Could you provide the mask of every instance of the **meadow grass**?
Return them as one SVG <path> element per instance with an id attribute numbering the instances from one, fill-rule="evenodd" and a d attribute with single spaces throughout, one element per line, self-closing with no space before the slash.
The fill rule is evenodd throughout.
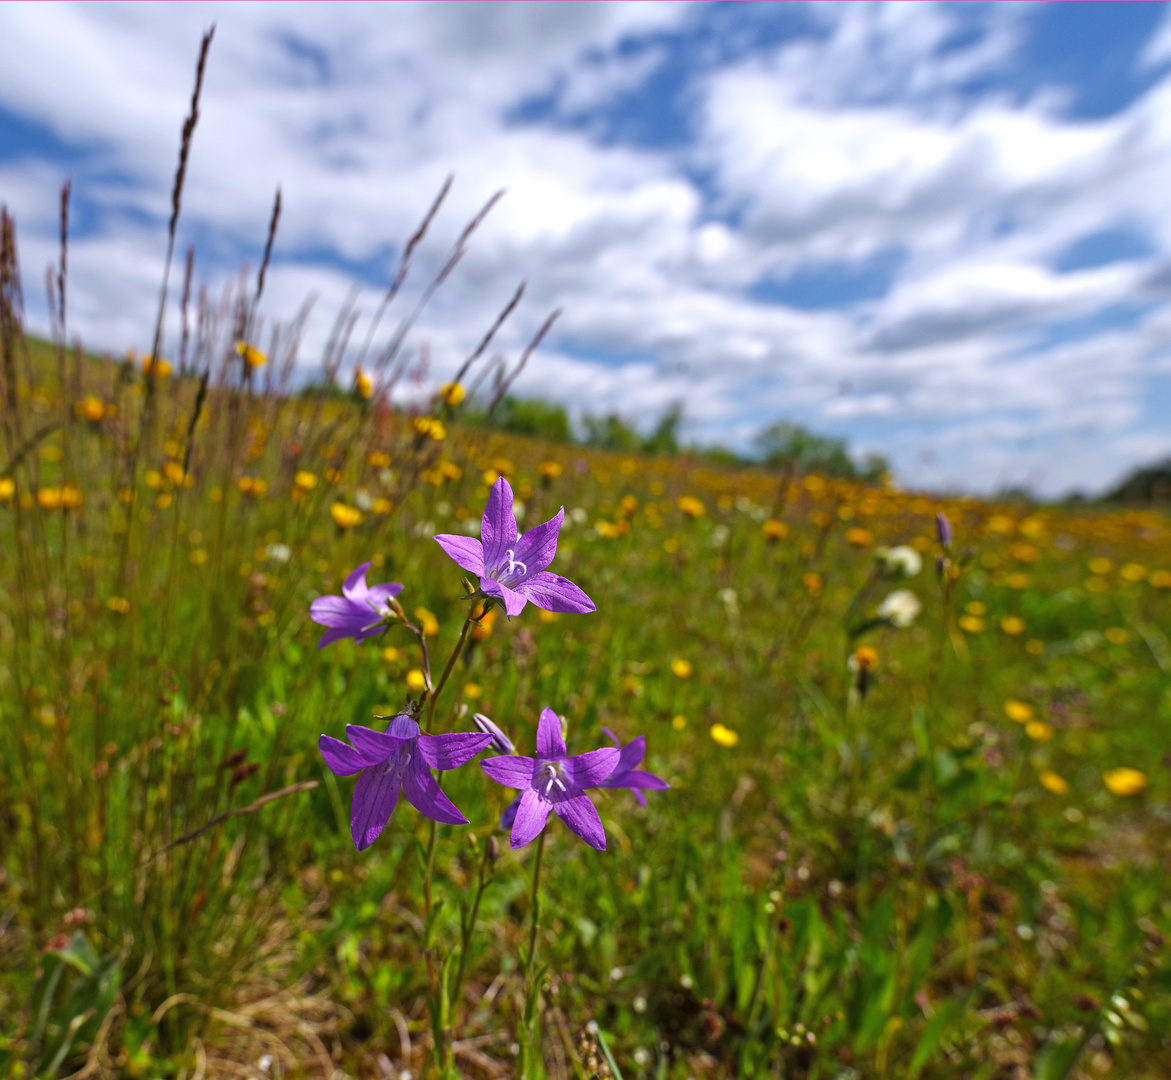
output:
<path id="1" fill-rule="evenodd" d="M 599 727 L 648 736 L 648 766 L 673 785 L 640 810 L 627 792 L 596 792 L 611 850 L 597 854 L 557 827 L 545 853 L 545 1065 L 553 1076 L 583 1075 L 594 1023 L 624 1076 L 968 1076 L 1167 1075 L 1169 1023 L 1167 747 L 1170 591 L 1167 521 L 1155 511 L 1083 511 L 926 496 L 836 481 L 595 452 L 429 422 L 359 398 L 305 400 L 226 383 L 208 390 L 194 426 L 196 378 L 159 380 L 157 435 L 131 488 L 123 472 L 144 392 L 141 365 L 93 362 L 22 341 L 14 391 L 23 441 L 57 421 L 9 470 L 0 522 L 2 589 L 3 1027 L 9 1074 L 229 1075 L 268 1054 L 282 1075 L 392 1075 L 427 1063 L 426 973 L 419 959 L 423 820 L 400 807 L 375 847 L 359 855 L 349 839 L 348 786 L 322 767 L 315 739 L 407 703 L 420 654 L 405 630 L 316 652 L 308 604 L 369 558 L 371 581 L 403 581 L 402 604 L 444 658 L 467 614 L 459 573 L 429 536 L 474 526 L 495 476 L 510 476 L 530 525 L 568 508 L 555 568 L 588 589 L 597 614 L 486 619 L 475 631 L 439 713 L 447 731 L 470 709 L 491 714 L 526 752 L 543 705 L 568 717 L 572 752 L 602 744 Z M 531 850 L 504 854 L 489 876 L 455 1014 L 457 1064 L 470 1075 L 507 1075 L 518 1006 L 515 946 L 525 935 Z M 472 827 L 439 827 L 433 948 L 451 954 L 484 848 L 507 797 L 466 768 L 448 786 Z M 912 588 L 924 606 L 913 626 L 853 632 L 894 588 Z M 875 548 L 898 543 L 924 554 L 924 571 L 904 582 L 876 572 Z M 936 512 L 954 523 L 953 569 L 934 574 Z M 1111 769 L 1141 769 L 1144 789 L 1129 791 Z"/>

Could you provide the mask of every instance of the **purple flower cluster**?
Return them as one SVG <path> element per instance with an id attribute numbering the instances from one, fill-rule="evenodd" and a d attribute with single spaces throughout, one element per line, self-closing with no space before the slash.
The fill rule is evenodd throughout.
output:
<path id="1" fill-rule="evenodd" d="M 338 776 L 358 775 L 351 807 L 352 840 L 360 851 L 370 846 L 386 826 L 402 792 L 417 811 L 438 822 L 468 825 L 468 820 L 442 791 L 431 770 L 445 771 L 460 767 L 489 746 L 500 754 L 481 762 L 482 769 L 491 779 L 520 792 L 501 817 L 501 827 L 511 829 L 511 847 L 523 847 L 542 833 L 551 812 L 596 850 L 606 849 L 603 821 L 585 791 L 598 787 L 629 789 L 645 807 L 644 791 L 667 789 L 666 781 L 638 767 L 646 753 L 642 735 L 623 746 L 610 729 L 602 728 L 615 744 L 570 757 L 557 715 L 548 707 L 539 716 L 535 758 L 513 755 L 513 743 L 489 717 L 474 715 L 479 731 L 427 736 L 409 712 L 391 718 L 384 732 L 353 724 L 346 727 L 347 743 L 323 734 L 318 744 L 327 766 Z M 521 536 L 517 526 L 512 489 L 503 477 L 493 485 L 482 521 L 480 540 L 448 533 L 434 538 L 458 565 L 479 577 L 479 588 L 468 597 L 499 601 L 508 616 L 518 616 L 529 601 L 549 611 L 587 613 L 596 609 L 589 597 L 572 582 L 545 570 L 554 557 L 565 510 Z M 404 587 L 397 583 L 366 586 L 368 562 L 355 569 L 344 581 L 342 596 L 324 596 L 312 602 L 311 618 L 327 628 L 317 648 L 348 637 L 360 643 L 403 615 L 395 600 Z"/>

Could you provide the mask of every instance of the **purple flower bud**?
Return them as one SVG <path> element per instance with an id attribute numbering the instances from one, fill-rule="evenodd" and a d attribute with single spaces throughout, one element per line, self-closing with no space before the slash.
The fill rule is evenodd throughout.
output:
<path id="1" fill-rule="evenodd" d="M 941 511 L 936 514 L 935 520 L 937 541 L 946 549 L 949 549 L 952 542 L 953 536 L 952 528 L 950 522 L 945 513 Z"/>
<path id="2" fill-rule="evenodd" d="M 489 836 L 487 843 L 487 851 L 488 857 L 492 865 L 495 865 L 500 856 L 500 851 L 499 844 L 495 836 Z"/>
<path id="3" fill-rule="evenodd" d="M 490 747 L 502 754 L 515 754 L 515 746 L 499 726 L 487 716 L 478 712 L 473 714 L 473 721 L 480 731 L 491 736 Z"/>

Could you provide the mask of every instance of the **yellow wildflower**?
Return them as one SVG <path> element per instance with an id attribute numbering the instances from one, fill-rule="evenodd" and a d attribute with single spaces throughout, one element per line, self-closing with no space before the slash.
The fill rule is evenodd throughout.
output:
<path id="1" fill-rule="evenodd" d="M 43 510 L 49 511 L 59 509 L 62 502 L 62 488 L 54 486 L 46 486 L 38 489 L 36 497 L 38 506 Z"/>
<path id="2" fill-rule="evenodd" d="M 1137 794 L 1148 786 L 1149 780 L 1145 773 L 1130 767 L 1119 767 L 1106 771 L 1103 775 L 1104 784 L 1111 793 L 1117 796 L 1125 797 Z"/>
<path id="3" fill-rule="evenodd" d="M 692 666 L 689 660 L 681 658 L 676 658 L 671 660 L 670 666 L 673 674 L 680 679 L 686 679 L 690 677 L 692 673 Z"/>
<path id="4" fill-rule="evenodd" d="M 92 423 L 98 423 L 106 416 L 106 406 L 100 399 L 92 395 L 88 395 L 76 407 L 77 414 Z"/>
<path id="5" fill-rule="evenodd" d="M 9 499 L 15 493 L 16 487 L 14 480 L 10 477 L 0 477 L 0 499 Z"/>
<path id="6" fill-rule="evenodd" d="M 391 463 L 391 458 L 389 454 L 383 451 L 374 450 L 367 453 L 367 461 L 370 466 L 374 468 L 388 468 Z"/>
<path id="7" fill-rule="evenodd" d="M 1103 633 L 1108 641 L 1116 645 L 1124 645 L 1129 639 L 1129 634 L 1127 630 L 1121 627 L 1110 627 Z"/>
<path id="8" fill-rule="evenodd" d="M 1009 587 L 1015 590 L 1023 590 L 1029 586 L 1031 579 L 1029 574 L 1021 572 L 1016 572 L 1008 575 L 1006 581 Z"/>
<path id="9" fill-rule="evenodd" d="M 765 521 L 762 527 L 762 532 L 766 539 L 772 541 L 781 539 L 788 535 L 789 529 L 788 525 L 784 522 L 774 519 L 770 519 Z"/>
<path id="10" fill-rule="evenodd" d="M 464 685 L 462 693 L 464 697 L 474 701 L 479 699 L 482 695 L 482 688 L 477 684 L 473 682 L 469 682 Z"/>
<path id="11" fill-rule="evenodd" d="M 252 368 L 257 368 L 263 365 L 267 362 L 267 356 L 259 350 L 243 341 L 238 341 L 236 347 L 236 351 L 238 356 L 242 357 L 247 365 Z"/>
<path id="12" fill-rule="evenodd" d="M 378 497 L 373 500 L 370 507 L 372 513 L 380 515 L 387 515 L 392 511 L 394 506 L 393 501 L 383 497 Z"/>
<path id="13" fill-rule="evenodd" d="M 869 546 L 873 541 L 873 535 L 869 530 L 859 527 L 855 527 L 847 530 L 845 536 L 848 543 L 854 546 L 863 547 Z"/>
<path id="14" fill-rule="evenodd" d="M 300 470 L 295 473 L 294 480 L 294 486 L 302 492 L 308 492 L 313 490 L 318 484 L 318 478 L 314 473 L 304 470 Z"/>
<path id="15" fill-rule="evenodd" d="M 71 484 L 66 484 L 61 490 L 61 508 L 65 510 L 74 509 L 82 505 L 83 497 L 79 488 Z"/>
<path id="16" fill-rule="evenodd" d="M 962 630 L 970 634 L 974 634 L 982 632 L 985 628 L 985 620 L 975 615 L 965 614 L 958 619 L 958 624 Z"/>
<path id="17" fill-rule="evenodd" d="M 545 480 L 550 481 L 556 479 L 561 475 L 563 468 L 559 463 L 551 461 L 542 462 L 538 467 L 539 475 Z"/>
<path id="18" fill-rule="evenodd" d="M 812 596 L 816 596 L 821 592 L 824 583 L 821 574 L 814 572 L 806 572 L 803 576 L 802 580 L 805 588 Z"/>
<path id="19" fill-rule="evenodd" d="M 164 465 L 162 471 L 167 480 L 176 485 L 183 483 L 186 478 L 186 474 L 181 464 L 176 461 L 167 461 Z"/>
<path id="20" fill-rule="evenodd" d="M 1146 577 L 1147 573 L 1146 568 L 1140 564 L 1136 563 L 1128 563 L 1121 568 L 1119 572 L 1120 576 L 1125 580 L 1131 582 L 1140 582 Z"/>
<path id="21" fill-rule="evenodd" d="M 987 608 L 985 604 L 979 601 L 972 601 L 965 604 L 965 609 L 968 614 L 981 617 L 987 614 Z"/>
<path id="22" fill-rule="evenodd" d="M 1070 789 L 1070 783 L 1054 771 L 1047 769 L 1043 769 L 1038 773 L 1038 778 L 1043 787 L 1053 794 L 1062 795 L 1067 794 Z"/>
<path id="23" fill-rule="evenodd" d="M 381 651 L 381 656 L 384 661 L 388 663 L 396 662 L 400 658 L 401 654 L 398 648 L 391 646 L 386 646 Z"/>
<path id="24" fill-rule="evenodd" d="M 677 506 L 679 510 L 688 516 L 695 518 L 702 516 L 706 513 L 706 509 L 702 501 L 695 497 L 688 495 L 683 495 L 677 501 Z"/>
<path id="25" fill-rule="evenodd" d="M 1045 645 L 1043 641 L 1034 638 L 1027 641 L 1025 647 L 1026 652 L 1034 656 L 1040 656 L 1044 654 L 1045 650 Z"/>
<path id="26" fill-rule="evenodd" d="M 472 627 L 471 634 L 473 640 L 482 641 L 490 637 L 493 627 L 498 615 L 498 609 L 493 607 L 484 614 L 480 615 L 476 624 Z"/>
<path id="27" fill-rule="evenodd" d="M 877 667 L 879 659 L 879 654 L 878 650 L 870 646 L 863 646 L 858 648 L 852 655 L 853 665 L 857 670 L 861 670 L 868 671 L 873 670 Z"/>
<path id="28" fill-rule="evenodd" d="M 433 637 L 437 635 L 439 631 L 439 624 L 437 618 L 432 612 L 425 608 L 420 606 L 415 609 L 414 613 L 416 618 L 419 622 L 424 635 Z"/>
<path id="29" fill-rule="evenodd" d="M 164 378 L 171 372 L 172 367 L 166 360 L 161 358 L 156 361 L 153 356 L 148 356 L 144 358 L 143 367 L 145 373 L 154 373 L 157 378 Z"/>
<path id="30" fill-rule="evenodd" d="M 443 385 L 440 389 L 440 396 L 447 406 L 453 408 L 459 405 L 465 396 L 465 391 L 463 386 L 457 382 L 452 382 Z"/>
<path id="31" fill-rule="evenodd" d="M 736 732 L 722 724 L 718 722 L 710 727 L 709 732 L 712 739 L 725 748 L 730 748 L 736 746 L 740 738 Z"/>
<path id="32" fill-rule="evenodd" d="M 343 529 L 348 529 L 358 525 L 364 520 L 362 512 L 355 508 L 339 502 L 334 502 L 330 508 L 330 514 L 336 524 Z"/>
<path id="33" fill-rule="evenodd" d="M 423 672 L 419 669 L 411 669 L 406 676 L 406 682 L 409 689 L 414 692 L 418 692 L 423 691 L 426 687 L 426 680 Z"/>
<path id="34" fill-rule="evenodd" d="M 1148 579 L 1149 583 L 1156 588 L 1165 589 L 1171 588 L 1171 571 L 1160 569 L 1152 572 Z"/>
<path id="35" fill-rule="evenodd" d="M 126 614 L 130 609 L 130 602 L 126 598 L 114 596 L 107 599 L 107 607 L 112 611 L 119 614 Z"/>
<path id="36" fill-rule="evenodd" d="M 1032 706 L 1019 700 L 1009 698 L 1004 703 L 1004 710 L 1008 718 L 1016 723 L 1025 724 L 1035 718 L 1035 711 Z"/>
<path id="37" fill-rule="evenodd" d="M 684 730 L 687 724 L 687 719 L 685 715 L 681 714 L 676 714 L 672 720 L 672 726 L 676 731 L 680 731 Z"/>
<path id="38" fill-rule="evenodd" d="M 1114 564 L 1109 558 L 1101 557 L 1096 557 L 1089 560 L 1088 567 L 1092 574 L 1100 576 L 1108 574 L 1112 571 Z"/>
<path id="39" fill-rule="evenodd" d="M 1025 725 L 1026 734 L 1031 738 L 1037 741 L 1048 741 L 1053 738 L 1055 731 L 1052 725 L 1046 722 L 1038 720 L 1032 720 Z"/>
<path id="40" fill-rule="evenodd" d="M 539 621 L 543 624 L 550 624 L 559 620 L 560 614 L 556 612 L 542 609 L 538 609 L 538 615 Z"/>
<path id="41" fill-rule="evenodd" d="M 1010 635 L 1019 635 L 1025 630 L 1025 624 L 1023 620 L 1016 616 L 1007 616 L 1002 618 L 1000 624 L 1003 631 Z"/>

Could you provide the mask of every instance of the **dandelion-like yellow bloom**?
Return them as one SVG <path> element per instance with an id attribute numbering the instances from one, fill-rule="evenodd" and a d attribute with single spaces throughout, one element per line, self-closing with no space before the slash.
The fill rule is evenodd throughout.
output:
<path id="1" fill-rule="evenodd" d="M 358 396 L 364 400 L 369 400 L 373 394 L 374 385 L 372 378 L 359 367 L 355 373 L 354 389 Z"/>
<path id="2" fill-rule="evenodd" d="M 718 722 L 710 727 L 709 732 L 711 738 L 721 746 L 728 748 L 736 746 L 740 738 L 737 733 L 723 724 Z"/>
<path id="3" fill-rule="evenodd" d="M 161 358 L 156 361 L 153 356 L 148 356 L 144 358 L 143 367 L 145 373 L 152 373 L 158 378 L 163 378 L 170 374 L 172 367 L 166 360 Z"/>
<path id="4" fill-rule="evenodd" d="M 1148 580 L 1151 585 L 1157 588 L 1164 589 L 1171 588 L 1171 571 L 1160 569 L 1152 572 L 1149 576 Z"/>
<path id="5" fill-rule="evenodd" d="M 638 500 L 632 495 L 625 495 L 621 501 L 620 508 L 622 513 L 628 517 L 632 515 L 638 510 L 639 504 Z"/>
<path id="6" fill-rule="evenodd" d="M 384 661 L 388 663 L 397 662 L 400 658 L 401 654 L 398 648 L 391 646 L 386 646 L 381 651 L 381 656 Z"/>
<path id="7" fill-rule="evenodd" d="M 1019 700 L 1010 698 L 1004 702 L 1004 710 L 1006 715 L 1011 721 L 1022 724 L 1026 724 L 1035 718 L 1035 711 L 1032 706 Z"/>
<path id="8" fill-rule="evenodd" d="M 1132 796 L 1144 790 L 1149 785 L 1149 780 L 1146 774 L 1139 770 L 1129 767 L 1117 767 L 1103 773 L 1103 781 L 1108 790 L 1113 794 L 1120 797 Z"/>
<path id="9" fill-rule="evenodd" d="M 373 500 L 370 507 L 371 512 L 378 515 L 387 515 L 392 511 L 394 506 L 393 501 L 384 497 L 378 497 Z"/>
<path id="10" fill-rule="evenodd" d="M 985 628 L 985 620 L 975 615 L 965 614 L 957 620 L 961 629 L 970 634 L 974 634 L 982 632 Z"/>
<path id="11" fill-rule="evenodd" d="M 676 504 L 679 510 L 686 515 L 695 518 L 702 516 L 706 513 L 706 509 L 702 501 L 695 497 L 688 495 L 684 495 L 679 498 Z"/>
<path id="12" fill-rule="evenodd" d="M 55 486 L 46 486 L 38 489 L 36 499 L 38 506 L 43 510 L 50 511 L 55 510 L 60 508 L 62 503 L 62 488 Z"/>
<path id="13" fill-rule="evenodd" d="M 92 395 L 88 395 L 76 407 L 77 414 L 92 423 L 98 423 L 106 416 L 106 406 L 100 399 Z"/>
<path id="14" fill-rule="evenodd" d="M 383 451 L 374 450 L 367 453 L 367 463 L 373 468 L 388 468 L 391 463 L 391 458 L 389 454 Z"/>
<path id="15" fill-rule="evenodd" d="M 856 670 L 872 671 L 877 667 L 879 660 L 879 651 L 873 647 L 864 645 L 859 647 L 852 655 L 852 667 Z"/>
<path id="16" fill-rule="evenodd" d="M 452 382 L 443 385 L 440 389 L 440 397 L 448 407 L 454 408 L 460 404 L 465 396 L 465 389 L 459 382 Z"/>
<path id="17" fill-rule="evenodd" d="M 1070 783 L 1057 773 L 1048 769 L 1042 769 L 1038 775 L 1039 781 L 1044 788 L 1053 794 L 1062 795 L 1067 794 L 1070 790 Z"/>
<path id="18" fill-rule="evenodd" d="M 238 356 L 242 357 L 246 364 L 252 368 L 257 368 L 264 365 L 267 361 L 267 356 L 259 350 L 243 341 L 239 341 L 236 346 L 236 351 Z"/>
<path id="19" fill-rule="evenodd" d="M 318 485 L 318 478 L 314 473 L 304 470 L 300 470 L 295 473 L 294 480 L 294 486 L 301 491 L 306 493 L 311 491 Z"/>
<path id="20" fill-rule="evenodd" d="M 2 477 L 0 480 L 0 499 L 10 499 L 16 490 L 15 481 L 10 477 Z"/>
<path id="21" fill-rule="evenodd" d="M 455 480 L 461 478 L 463 473 L 462 468 L 451 461 L 444 460 L 439 466 L 440 471 L 446 479 Z"/>
<path id="22" fill-rule="evenodd" d="M 185 482 L 186 474 L 181 464 L 176 461 L 167 461 L 163 467 L 163 475 L 172 483 L 177 485 Z"/>
<path id="23" fill-rule="evenodd" d="M 1001 629 L 1007 634 L 1015 636 L 1021 634 L 1025 628 L 1024 620 L 1016 616 L 1007 616 L 1001 619 Z"/>
<path id="24" fill-rule="evenodd" d="M 423 672 L 419 669 L 411 669 L 406 676 L 406 682 L 409 689 L 414 692 L 422 692 L 426 687 L 426 680 Z"/>
<path id="25" fill-rule="evenodd" d="M 968 614 L 981 617 L 987 614 L 987 607 L 983 602 L 977 601 L 970 601 L 965 606 L 965 610 Z"/>
<path id="26" fill-rule="evenodd" d="M 805 573 L 802 578 L 803 584 L 808 593 L 813 596 L 817 596 L 821 592 L 824 583 L 822 576 L 818 573 L 810 571 Z"/>
<path id="27" fill-rule="evenodd" d="M 70 484 L 66 484 L 61 490 L 61 509 L 66 510 L 75 509 L 81 506 L 83 502 L 83 496 L 81 491 L 76 485 Z"/>
<path id="28" fill-rule="evenodd" d="M 559 463 L 551 461 L 542 462 L 538 467 L 538 473 L 544 479 L 550 481 L 556 479 L 562 474 L 563 468 Z"/>
<path id="29" fill-rule="evenodd" d="M 1018 572 L 1007 575 L 1006 582 L 1011 589 L 1018 590 L 1022 590 L 1027 589 L 1032 579 L 1029 574 L 1021 572 Z"/>
<path id="30" fill-rule="evenodd" d="M 1030 655 L 1037 656 L 1042 656 L 1045 652 L 1045 643 L 1039 639 L 1034 638 L 1027 641 L 1025 645 L 1025 649 Z"/>
<path id="31" fill-rule="evenodd" d="M 773 541 L 781 539 L 788 535 L 789 531 L 789 526 L 784 522 L 774 519 L 770 519 L 765 521 L 762 527 L 762 532 L 766 539 Z"/>
<path id="32" fill-rule="evenodd" d="M 1140 564 L 1131 562 L 1125 565 L 1120 569 L 1119 574 L 1123 579 L 1129 582 L 1136 583 L 1142 581 L 1147 575 L 1147 571 L 1145 567 Z"/>
<path id="33" fill-rule="evenodd" d="M 1110 643 L 1117 645 L 1122 645 L 1126 644 L 1130 636 L 1128 631 L 1121 627 L 1110 627 L 1103 634 Z"/>
<path id="34" fill-rule="evenodd" d="M 1056 732 L 1052 725 L 1046 722 L 1038 720 L 1032 720 L 1025 725 L 1026 734 L 1031 738 L 1037 741 L 1050 741 Z"/>
<path id="35" fill-rule="evenodd" d="M 335 523 L 342 529 L 348 529 L 361 524 L 364 519 L 362 512 L 355 508 L 339 502 L 334 502 L 330 508 L 330 514 Z"/>
<path id="36" fill-rule="evenodd" d="M 129 612 L 131 606 L 129 600 L 122 597 L 114 596 L 107 599 L 107 608 L 113 612 L 120 614 L 125 614 Z"/>
<path id="37" fill-rule="evenodd" d="M 861 547 L 869 546 L 873 541 L 873 535 L 869 530 L 859 527 L 853 527 L 846 531 L 845 536 L 848 543 L 854 546 Z"/>
<path id="38" fill-rule="evenodd" d="M 686 679 L 690 677 L 692 673 L 692 666 L 689 660 L 681 658 L 673 658 L 670 663 L 672 673 L 679 679 Z"/>
<path id="39" fill-rule="evenodd" d="M 681 714 L 676 714 L 672 720 L 672 727 L 677 731 L 683 731 L 687 725 L 687 719 L 685 715 Z"/>
<path id="40" fill-rule="evenodd" d="M 1089 560 L 1088 567 L 1091 573 L 1095 575 L 1102 576 L 1108 574 L 1112 571 L 1114 564 L 1111 559 L 1103 557 L 1096 557 Z"/>
<path id="41" fill-rule="evenodd" d="M 482 695 L 482 688 L 477 684 L 473 682 L 469 682 L 464 685 L 462 693 L 465 698 L 475 701 L 479 699 Z"/>
<path id="42" fill-rule="evenodd" d="M 550 624 L 560 620 L 560 613 L 542 609 L 538 609 L 538 615 L 539 621 L 543 624 Z"/>
<path id="43" fill-rule="evenodd" d="M 482 641 L 488 639 L 491 635 L 493 627 L 498 615 L 498 609 L 494 607 L 485 613 L 479 616 L 477 623 L 472 627 L 471 634 L 472 638 L 477 641 Z"/>

